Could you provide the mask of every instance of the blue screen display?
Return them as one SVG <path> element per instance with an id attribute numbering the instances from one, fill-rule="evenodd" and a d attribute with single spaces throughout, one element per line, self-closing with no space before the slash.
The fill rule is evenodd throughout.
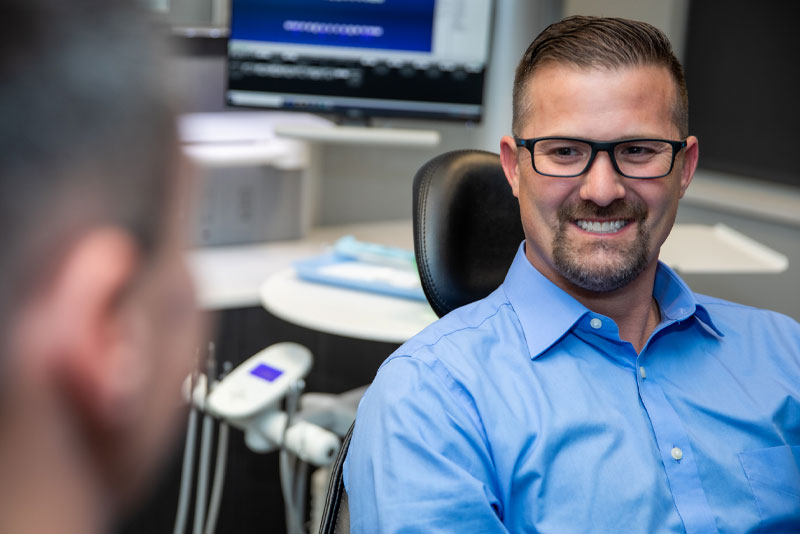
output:
<path id="1" fill-rule="evenodd" d="M 233 0 L 230 39 L 296 44 L 370 48 L 402 51 L 431 52 L 435 0 Z"/>
<path id="2" fill-rule="evenodd" d="M 262 363 L 251 370 L 250 374 L 268 381 L 271 382 L 284 373 L 281 370 L 274 368 Z"/>

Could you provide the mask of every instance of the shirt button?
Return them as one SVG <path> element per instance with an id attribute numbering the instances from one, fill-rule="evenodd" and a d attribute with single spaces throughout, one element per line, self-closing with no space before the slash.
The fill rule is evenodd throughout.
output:
<path id="1" fill-rule="evenodd" d="M 646 373 L 644 366 L 640 366 L 639 369 L 641 378 L 644 379 L 646 379 L 647 378 Z"/>
<path id="2" fill-rule="evenodd" d="M 672 447 L 671 453 L 672 457 L 677 461 L 681 460 L 683 456 L 682 450 L 678 447 L 674 447 L 673 449 Z"/>
<path id="3" fill-rule="evenodd" d="M 602 326 L 602 321 L 598 318 L 592 318 L 590 322 L 590 326 L 594 329 L 600 329 Z"/>

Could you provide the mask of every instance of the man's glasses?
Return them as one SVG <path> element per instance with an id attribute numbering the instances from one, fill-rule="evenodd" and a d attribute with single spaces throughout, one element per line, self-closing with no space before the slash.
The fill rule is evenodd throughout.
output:
<path id="1" fill-rule="evenodd" d="M 554 177 L 577 177 L 587 172 L 599 151 L 604 151 L 608 153 L 612 164 L 617 173 L 629 178 L 644 179 L 652 179 L 666 176 L 672 171 L 676 156 L 687 144 L 686 140 L 678 141 L 655 139 L 632 139 L 609 142 L 597 142 L 583 139 L 563 137 L 547 137 L 524 139 L 514 137 L 517 146 L 524 147 L 530 152 L 533 168 L 539 174 Z"/>

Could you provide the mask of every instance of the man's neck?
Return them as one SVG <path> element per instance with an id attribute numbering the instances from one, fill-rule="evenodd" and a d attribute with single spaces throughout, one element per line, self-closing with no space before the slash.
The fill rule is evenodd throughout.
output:
<path id="1" fill-rule="evenodd" d="M 610 317 L 618 326 L 620 339 L 631 343 L 638 354 L 644 347 L 650 336 L 660 322 L 660 313 L 658 305 L 653 296 L 653 291 L 658 263 L 655 258 L 637 278 L 618 290 L 607 292 L 592 292 L 576 286 L 557 273 L 540 268 L 528 257 L 529 261 L 546 277 L 593 312 Z"/>
<path id="2" fill-rule="evenodd" d="M 73 422 L 65 412 L 53 406 L 53 397 L 35 398 L 28 397 L 24 403 L 14 403 L 14 411 L 7 405 L 0 407 L 0 420 L 3 426 L 0 444 L 0 532 L 12 534 L 18 532 L 57 533 L 61 534 L 101 532 L 105 527 L 108 503 L 98 483 L 94 467 L 81 451 L 80 443 L 76 443 L 69 426 Z"/>

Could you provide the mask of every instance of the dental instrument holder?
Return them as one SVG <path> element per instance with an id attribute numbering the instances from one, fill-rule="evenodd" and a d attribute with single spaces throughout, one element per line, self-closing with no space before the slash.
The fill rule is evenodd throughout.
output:
<path id="1" fill-rule="evenodd" d="M 302 414 L 298 413 L 287 430 L 287 414 L 280 409 L 280 402 L 311 368 L 312 358 L 310 351 L 297 343 L 277 343 L 257 353 L 234 369 L 214 387 L 205 403 L 205 408 L 213 415 L 244 431 L 246 445 L 255 452 L 266 453 L 283 447 L 304 461 L 318 466 L 329 465 L 335 458 L 340 446 L 340 439 L 334 433 L 302 419 Z M 202 408 L 205 384 L 200 383 L 193 393 L 193 401 Z"/>

